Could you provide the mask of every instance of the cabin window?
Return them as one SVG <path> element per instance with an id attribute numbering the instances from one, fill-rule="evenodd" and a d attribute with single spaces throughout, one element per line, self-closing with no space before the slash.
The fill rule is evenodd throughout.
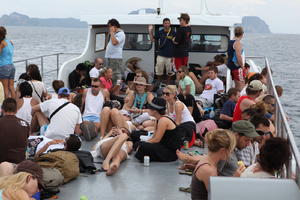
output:
<path id="1" fill-rule="evenodd" d="M 105 48 L 105 44 L 106 34 L 104 33 L 96 33 L 96 40 L 95 49 L 96 53 L 98 51 L 104 50 Z"/>
<path id="2" fill-rule="evenodd" d="M 152 43 L 150 39 L 150 37 L 148 33 L 126 33 L 126 40 L 123 49 L 126 50 L 132 50 L 147 51 L 151 49 L 152 47 Z"/>
<path id="3" fill-rule="evenodd" d="M 191 39 L 191 47 L 190 51 L 193 52 L 206 52 L 219 53 L 223 53 L 227 51 L 229 38 L 225 35 L 218 35 L 198 34 L 192 34 Z"/>

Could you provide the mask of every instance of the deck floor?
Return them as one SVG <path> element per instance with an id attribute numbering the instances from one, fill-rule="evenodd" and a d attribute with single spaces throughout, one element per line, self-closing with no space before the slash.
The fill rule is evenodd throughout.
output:
<path id="1" fill-rule="evenodd" d="M 134 151 L 128 160 L 123 162 L 118 172 L 113 176 L 106 176 L 104 172 L 99 172 L 94 175 L 81 174 L 78 178 L 60 187 L 60 192 L 58 195 L 59 199 L 68 200 L 79 200 L 82 195 L 86 196 L 89 200 L 110 199 L 135 200 L 135 199 L 144 200 L 186 200 L 190 199 L 190 194 L 178 191 L 178 187 L 186 187 L 190 185 L 191 180 L 191 176 L 183 175 L 178 175 L 178 166 L 180 165 L 180 161 L 165 163 L 151 162 L 149 167 L 144 167 L 134 156 Z M 95 141 L 90 142 L 84 142 L 82 149 L 85 150 L 90 150 Z M 101 167 L 97 163 L 96 167 Z"/>

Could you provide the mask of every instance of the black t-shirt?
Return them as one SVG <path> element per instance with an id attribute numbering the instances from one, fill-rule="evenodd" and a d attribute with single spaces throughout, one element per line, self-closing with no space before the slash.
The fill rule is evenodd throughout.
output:
<path id="1" fill-rule="evenodd" d="M 175 42 L 179 44 L 175 44 L 174 49 L 174 57 L 187 57 L 188 55 L 189 47 L 190 49 L 191 37 L 192 31 L 190 26 L 185 26 L 187 27 L 179 27 L 177 30 L 176 35 Z"/>
<path id="2" fill-rule="evenodd" d="M 69 87 L 71 90 L 76 88 L 77 87 L 81 87 L 85 85 L 89 86 L 91 82 L 90 78 L 89 77 L 88 72 L 85 78 L 80 82 L 80 74 L 75 71 L 77 70 L 73 70 L 69 75 L 68 79 L 69 83 Z"/>
<path id="3" fill-rule="evenodd" d="M 174 30 L 171 29 L 170 31 L 166 32 L 162 29 L 155 35 L 155 39 L 159 40 L 158 41 L 158 55 L 169 58 L 173 57 L 173 52 L 174 44 L 172 40 L 174 38 L 175 34 Z"/>
<path id="4" fill-rule="evenodd" d="M 14 163 L 18 163 L 24 160 L 25 160 L 25 154 L 27 146 L 27 139 L 29 135 L 30 128 L 28 123 L 25 121 L 18 118 L 14 115 L 11 115 L 0 118 L 0 163 L 5 161 Z"/>

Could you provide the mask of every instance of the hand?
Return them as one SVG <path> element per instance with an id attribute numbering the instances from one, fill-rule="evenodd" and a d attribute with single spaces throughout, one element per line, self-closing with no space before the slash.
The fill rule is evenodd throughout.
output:
<path id="1" fill-rule="evenodd" d="M 246 168 L 244 165 L 240 165 L 242 166 L 239 166 L 233 176 L 236 177 L 240 177 L 242 173 L 243 173 Z"/>
<path id="2" fill-rule="evenodd" d="M 51 145 L 63 143 L 66 141 L 62 140 L 53 140 L 49 142 L 48 141 L 48 145 Z"/>
<path id="3" fill-rule="evenodd" d="M 116 28 L 114 26 L 110 26 L 112 27 L 109 27 L 109 30 L 110 34 L 114 34 L 116 32 Z"/>
<path id="4" fill-rule="evenodd" d="M 151 32 L 153 31 L 153 25 L 148 25 L 148 31 Z"/>

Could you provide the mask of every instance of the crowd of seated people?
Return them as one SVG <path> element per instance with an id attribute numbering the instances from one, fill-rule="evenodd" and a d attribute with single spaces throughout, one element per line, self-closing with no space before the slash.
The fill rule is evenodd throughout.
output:
<path id="1" fill-rule="evenodd" d="M 16 90 L 16 99 L 10 98 L 5 99 L 2 105 L 2 116 L 0 120 L 0 132 L 1 149 L 0 162 L 5 162 L 0 167 L 0 172 L 8 162 L 17 165 L 26 159 L 26 152 L 28 141 L 35 141 L 36 147 L 30 156 L 37 158 L 57 149 L 75 152 L 80 148 L 81 141 L 76 136 L 82 137 L 86 132 L 82 130 L 81 124 L 92 123 L 98 136 L 94 149 L 90 149 L 94 157 L 99 157 L 103 159 L 102 171 L 106 171 L 106 175 L 112 175 L 116 173 L 131 152 L 134 152 L 136 159 L 142 162 L 145 156 L 149 156 L 150 161 L 169 162 L 179 159 L 184 162 L 183 169 L 188 166 L 194 170 L 191 182 L 192 199 L 207 199 L 209 188 L 209 176 L 274 177 L 276 171 L 280 170 L 288 161 L 290 156 L 285 139 L 278 138 L 274 127 L 276 107 L 276 98 L 267 93 L 266 83 L 268 83 L 266 70 L 248 77 L 244 94 L 236 88 L 227 88 L 227 100 L 222 106 L 220 113 L 213 116 L 205 117 L 205 109 L 216 107 L 216 96 L 225 93 L 224 77 L 227 75 L 223 56 L 219 55 L 203 69 L 202 78 L 189 71 L 189 66 L 183 66 L 177 70 L 178 85 L 167 85 L 160 89 L 161 93 L 154 93 L 147 73 L 140 69 L 137 64 L 140 60 L 136 58 L 127 63 L 130 70 L 127 77 L 113 85 L 112 78 L 114 72 L 110 67 L 103 67 L 103 59 L 96 58 L 94 67 L 89 71 L 85 65 L 81 63 L 70 73 L 68 85 L 59 80 L 53 81 L 54 94 L 48 94 L 40 76 L 38 66 L 32 64 L 27 67 L 27 72 L 21 77 Z M 12 195 L 22 195 L 29 199 L 39 190 L 36 178 L 28 173 L 22 173 L 3 178 L 3 182 L 27 180 L 12 194 L 10 188 L 0 182 L 0 189 L 5 197 Z M 198 139 L 207 144 L 208 151 L 207 155 L 192 155 L 184 154 L 180 150 L 186 140 L 191 148 Z M 282 88 L 277 86 L 279 97 Z M 127 86 L 126 90 L 122 91 L 122 84 Z M 238 161 L 243 161 L 243 166 L 238 166 Z M 27 190 L 27 184 L 31 185 L 31 191 Z M 64 145 L 69 142 L 69 146 Z"/>

